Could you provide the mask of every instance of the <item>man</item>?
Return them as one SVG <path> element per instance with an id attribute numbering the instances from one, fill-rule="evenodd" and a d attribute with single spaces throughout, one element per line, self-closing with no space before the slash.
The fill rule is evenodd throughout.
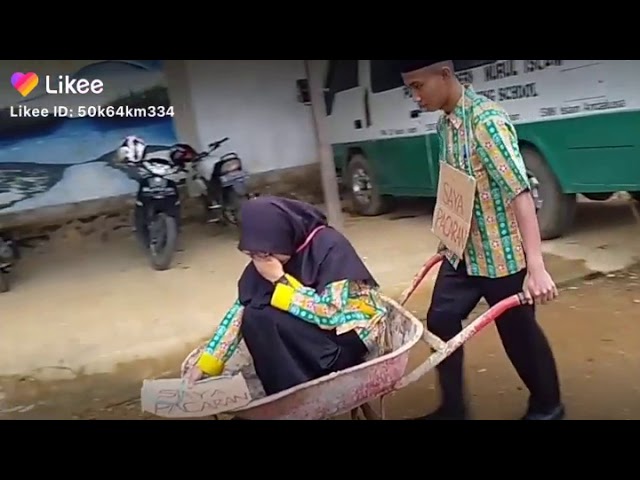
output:
<path id="1" fill-rule="evenodd" d="M 441 160 L 476 179 L 476 190 L 470 231 L 462 259 L 441 244 L 439 248 L 445 256 L 436 281 L 427 320 L 428 329 L 446 341 L 461 331 L 461 325 L 483 296 L 490 306 L 523 290 L 529 304 L 509 310 L 495 322 L 507 355 L 530 393 L 528 409 L 522 420 L 558 420 L 564 417 L 556 365 L 550 346 L 535 317 L 535 303 L 545 303 L 554 299 L 558 294 L 556 287 L 544 264 L 535 206 L 515 130 L 503 108 L 489 99 L 474 92 L 471 86 L 463 86 L 456 77 L 453 60 L 409 60 L 400 62 L 400 69 L 405 84 L 412 92 L 414 98 L 425 111 L 444 111 L 438 123 Z M 467 407 L 464 395 L 463 368 L 463 349 L 460 348 L 437 368 L 442 397 L 441 407 L 421 419 L 467 419 Z"/>

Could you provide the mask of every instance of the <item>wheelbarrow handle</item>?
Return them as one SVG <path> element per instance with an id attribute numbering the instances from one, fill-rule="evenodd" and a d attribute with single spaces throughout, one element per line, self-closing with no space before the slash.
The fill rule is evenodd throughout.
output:
<path id="1" fill-rule="evenodd" d="M 423 339 L 436 350 L 425 361 L 410 373 L 398 381 L 394 386 L 394 390 L 401 389 L 418 380 L 448 357 L 456 350 L 488 325 L 493 322 L 509 309 L 527 304 L 526 296 L 522 292 L 506 298 L 493 306 L 469 324 L 459 333 L 450 340 L 446 342 L 440 341 L 435 343 L 433 340 L 434 335 L 426 330 L 423 335 Z"/>
<path id="2" fill-rule="evenodd" d="M 402 293 L 399 299 L 399 304 L 404 306 L 407 301 L 410 297 L 415 291 L 426 276 L 434 267 L 442 261 L 444 257 L 442 254 L 439 253 L 428 259 L 418 272 L 414 277 L 410 285 Z"/>

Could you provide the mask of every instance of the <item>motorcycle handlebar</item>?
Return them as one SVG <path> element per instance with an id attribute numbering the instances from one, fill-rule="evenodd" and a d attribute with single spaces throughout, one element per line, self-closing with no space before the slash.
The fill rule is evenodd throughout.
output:
<path id="1" fill-rule="evenodd" d="M 224 137 L 224 138 L 217 141 L 209 144 L 210 151 L 212 151 L 220 147 L 221 145 L 229 140 L 229 137 Z"/>
<path id="2" fill-rule="evenodd" d="M 196 162 L 203 159 L 207 157 L 214 151 L 220 147 L 223 143 L 227 142 L 230 138 L 228 137 L 224 137 L 224 138 L 214 142 L 208 144 L 208 150 L 205 151 L 198 154 L 192 161 Z"/>

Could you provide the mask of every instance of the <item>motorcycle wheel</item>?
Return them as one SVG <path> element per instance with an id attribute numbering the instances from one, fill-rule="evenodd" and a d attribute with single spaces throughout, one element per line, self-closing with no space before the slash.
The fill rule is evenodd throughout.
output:
<path id="1" fill-rule="evenodd" d="M 163 213 L 158 213 L 154 218 L 149 226 L 149 243 L 148 247 L 152 265 L 154 269 L 160 271 L 169 269 L 176 249 L 178 233 L 177 221 L 172 217 Z"/>
<path id="2" fill-rule="evenodd" d="M 9 276 L 8 272 L 0 271 L 0 293 L 4 293 L 9 291 L 10 289 L 10 285 Z"/>
<path id="3" fill-rule="evenodd" d="M 225 222 L 235 226 L 239 226 L 241 222 L 240 215 L 242 204 L 250 198 L 246 195 L 241 195 L 233 190 L 230 190 L 225 193 L 225 204 L 222 212 Z"/>

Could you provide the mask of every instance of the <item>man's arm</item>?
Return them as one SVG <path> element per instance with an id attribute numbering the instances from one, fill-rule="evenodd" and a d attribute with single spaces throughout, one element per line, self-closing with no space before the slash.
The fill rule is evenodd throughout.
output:
<path id="1" fill-rule="evenodd" d="M 481 148 L 479 153 L 491 177 L 500 185 L 509 203 L 513 202 L 513 206 L 522 238 L 528 265 L 532 266 L 542 264 L 541 240 L 534 201 L 530 191 L 531 187 L 526 171 L 524 161 L 520 152 L 514 127 L 510 122 L 500 117 L 494 116 L 478 124 L 477 135 Z"/>
<path id="2" fill-rule="evenodd" d="M 531 285 L 526 286 L 534 297 L 544 300 L 550 300 L 557 295 L 557 290 L 545 268 L 542 252 L 542 244 L 535 205 L 523 158 L 519 150 L 516 132 L 512 124 L 507 120 L 498 116 L 492 116 L 480 122 L 475 130 L 479 145 L 479 154 L 489 174 L 499 185 L 505 195 L 507 202 L 512 204 L 522 239 L 527 261 L 527 267 L 530 277 L 528 281 Z"/>

